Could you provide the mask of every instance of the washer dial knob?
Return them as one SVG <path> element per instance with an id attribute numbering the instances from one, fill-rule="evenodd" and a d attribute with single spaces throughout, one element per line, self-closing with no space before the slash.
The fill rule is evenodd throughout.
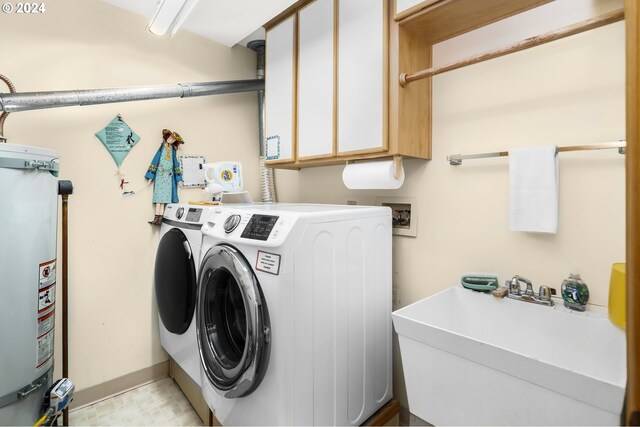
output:
<path id="1" fill-rule="evenodd" d="M 234 231 L 238 226 L 241 220 L 241 216 L 238 214 L 233 214 L 226 219 L 223 225 L 224 230 L 228 234 Z"/>
<path id="2" fill-rule="evenodd" d="M 184 209 L 185 208 L 181 207 L 177 209 L 176 213 L 176 217 L 177 219 L 181 219 L 184 214 Z"/>

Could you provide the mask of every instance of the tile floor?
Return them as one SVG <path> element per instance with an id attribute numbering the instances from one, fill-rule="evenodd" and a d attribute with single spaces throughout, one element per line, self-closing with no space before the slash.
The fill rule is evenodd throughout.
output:
<path id="1" fill-rule="evenodd" d="M 70 412 L 69 420 L 71 426 L 203 426 L 202 421 L 180 389 L 171 378 L 165 378 L 91 405 Z"/>

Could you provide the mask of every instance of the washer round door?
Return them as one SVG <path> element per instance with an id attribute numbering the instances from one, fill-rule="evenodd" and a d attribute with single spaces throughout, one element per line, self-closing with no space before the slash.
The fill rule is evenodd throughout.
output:
<path id="1" fill-rule="evenodd" d="M 253 271 L 242 254 L 235 248 L 225 245 L 218 245 L 209 250 L 202 261 L 200 272 L 198 306 L 196 314 L 198 343 L 202 365 L 207 377 L 218 393 L 228 398 L 242 397 L 251 393 L 258 387 L 264 376 L 268 363 L 270 351 L 270 325 L 268 311 L 261 288 Z"/>
<path id="2" fill-rule="evenodd" d="M 176 228 L 171 228 L 160 240 L 156 256 L 155 266 L 154 283 L 156 297 L 160 318 L 165 328 L 170 332 L 176 334 L 182 334 L 186 332 L 193 318 L 196 306 L 197 290 L 196 271 L 192 252 L 187 238 L 183 232 Z"/>

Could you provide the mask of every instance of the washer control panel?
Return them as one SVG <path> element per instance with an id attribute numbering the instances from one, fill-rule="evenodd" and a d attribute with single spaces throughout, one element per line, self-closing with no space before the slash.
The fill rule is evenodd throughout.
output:
<path id="1" fill-rule="evenodd" d="M 267 240 L 279 218 L 278 216 L 258 214 L 253 214 L 242 232 L 241 237 L 249 239 L 266 241 Z"/>
<path id="2" fill-rule="evenodd" d="M 296 222 L 296 218 L 286 212 L 270 212 L 266 210 L 255 212 L 249 212 L 245 210 L 221 207 L 206 212 L 201 231 L 204 235 L 214 237 L 232 243 L 241 243 L 258 245 L 266 247 L 277 247 L 283 243 Z"/>

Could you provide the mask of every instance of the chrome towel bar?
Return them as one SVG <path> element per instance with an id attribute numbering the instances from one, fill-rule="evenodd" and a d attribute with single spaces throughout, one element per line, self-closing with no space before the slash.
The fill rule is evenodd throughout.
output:
<path id="1" fill-rule="evenodd" d="M 582 151 L 612 149 L 617 148 L 620 154 L 625 154 L 626 145 L 626 141 L 623 140 L 619 141 L 601 143 L 597 144 L 557 147 L 557 152 Z M 458 154 L 454 154 L 447 156 L 447 159 L 451 165 L 461 165 L 463 160 L 498 157 L 507 157 L 510 153 L 507 151 L 501 151 L 497 152 L 492 152 L 466 155 Z"/>

